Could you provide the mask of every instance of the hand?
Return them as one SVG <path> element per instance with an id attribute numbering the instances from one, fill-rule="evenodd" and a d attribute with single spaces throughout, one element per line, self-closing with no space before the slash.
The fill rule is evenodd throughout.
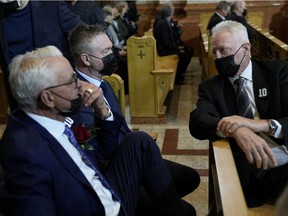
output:
<path id="1" fill-rule="evenodd" d="M 87 83 L 81 87 L 80 91 L 82 94 L 82 99 L 84 106 L 88 106 L 92 107 L 97 114 L 105 116 L 107 113 L 107 107 L 104 98 L 102 89 L 92 84 L 88 83 Z"/>
<path id="2" fill-rule="evenodd" d="M 239 147 L 241 148 L 245 155 L 247 159 L 250 163 L 255 163 L 255 164 L 257 168 L 267 169 L 268 168 L 268 164 L 269 158 L 271 161 L 273 166 L 277 166 L 277 161 L 271 149 L 264 139 L 263 139 L 253 132 L 253 131 L 246 127 L 240 127 L 231 134 L 231 138 L 232 136 L 236 141 Z"/>
<path id="3" fill-rule="evenodd" d="M 218 123 L 217 128 L 217 130 L 222 132 L 223 135 L 229 137 L 229 135 L 241 127 L 246 127 L 256 133 L 261 131 L 264 132 L 268 132 L 269 130 L 268 120 L 258 120 L 241 117 L 242 116 L 232 115 L 234 116 L 225 117 L 221 119 Z"/>

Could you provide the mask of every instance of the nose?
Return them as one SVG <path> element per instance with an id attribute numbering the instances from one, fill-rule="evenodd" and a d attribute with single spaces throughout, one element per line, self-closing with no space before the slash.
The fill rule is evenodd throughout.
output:
<path id="1" fill-rule="evenodd" d="M 85 81 L 83 81 L 78 78 L 77 83 L 77 87 L 79 90 L 82 86 L 84 82 Z"/>
<path id="2" fill-rule="evenodd" d="M 218 50 L 217 50 L 213 53 L 214 59 L 217 59 L 222 58 L 222 55 L 220 51 Z"/>

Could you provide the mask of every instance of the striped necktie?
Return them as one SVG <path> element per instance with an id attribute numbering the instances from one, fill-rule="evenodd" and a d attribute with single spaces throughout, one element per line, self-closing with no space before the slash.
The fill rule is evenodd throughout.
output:
<path id="1" fill-rule="evenodd" d="M 121 202 L 120 200 L 108 182 L 108 181 L 98 169 L 89 159 L 84 152 L 81 147 L 78 143 L 71 129 L 67 126 L 65 126 L 64 134 L 68 137 L 68 139 L 73 146 L 77 149 L 80 154 L 83 161 L 86 165 L 95 171 L 95 175 L 106 189 L 108 189 L 111 193 L 115 201 L 117 201 Z"/>
<path id="2" fill-rule="evenodd" d="M 245 79 L 246 78 L 240 77 L 234 81 L 234 84 L 237 86 L 236 91 L 236 98 L 237 102 L 238 112 L 239 115 L 244 117 L 253 119 L 254 118 L 252 110 L 252 106 L 249 98 L 247 93 L 243 87 L 245 80 Z"/>

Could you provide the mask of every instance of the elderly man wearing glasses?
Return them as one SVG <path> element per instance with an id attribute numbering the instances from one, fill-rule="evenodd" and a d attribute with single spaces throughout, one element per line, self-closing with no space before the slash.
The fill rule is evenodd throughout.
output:
<path id="1" fill-rule="evenodd" d="M 46 47 L 15 57 L 9 66 L 10 74 L 10 83 L 13 95 L 18 102 L 19 108 L 10 114 L 7 126 L 0 144 L 0 163 L 4 171 L 4 184 L 0 189 L 0 206 L 5 215 L 49 216 L 62 215 L 76 216 L 107 215 L 112 216 L 121 215 L 134 216 L 141 185 L 146 189 L 153 202 L 157 203 L 157 215 L 189 215 L 183 209 L 171 176 L 163 161 L 158 147 L 149 135 L 142 132 L 133 132 L 124 139 L 121 147 L 112 152 L 107 150 L 108 143 L 117 143 L 118 138 L 108 125 L 112 122 L 105 121 L 99 126 L 100 134 L 97 138 L 97 144 L 93 151 L 96 157 L 107 157 L 111 159 L 105 171 L 100 170 L 97 163 L 87 155 L 77 142 L 70 127 L 73 122 L 67 115 L 78 110 L 82 105 L 94 107 L 94 113 L 100 116 L 106 116 L 109 111 L 103 98 L 102 89 L 76 79 L 73 69 L 67 60 L 56 47 Z"/>

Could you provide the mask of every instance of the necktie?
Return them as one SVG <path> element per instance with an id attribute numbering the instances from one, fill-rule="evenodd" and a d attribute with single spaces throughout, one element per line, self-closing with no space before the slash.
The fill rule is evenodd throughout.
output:
<path id="1" fill-rule="evenodd" d="M 245 78 L 240 77 L 233 82 L 237 85 L 236 93 L 236 97 L 238 109 L 238 114 L 244 117 L 254 119 L 251 105 L 250 100 L 247 93 L 243 87 L 243 86 L 245 79 Z"/>
<path id="2" fill-rule="evenodd" d="M 95 174 L 104 187 L 110 191 L 115 201 L 119 201 L 120 203 L 120 200 L 116 194 L 112 189 L 105 177 L 100 172 L 92 163 L 89 159 L 85 154 L 81 147 L 78 143 L 71 129 L 67 126 L 65 126 L 65 129 L 64 133 L 68 138 L 70 142 L 79 152 L 84 163 L 88 166 L 95 171 Z"/>

